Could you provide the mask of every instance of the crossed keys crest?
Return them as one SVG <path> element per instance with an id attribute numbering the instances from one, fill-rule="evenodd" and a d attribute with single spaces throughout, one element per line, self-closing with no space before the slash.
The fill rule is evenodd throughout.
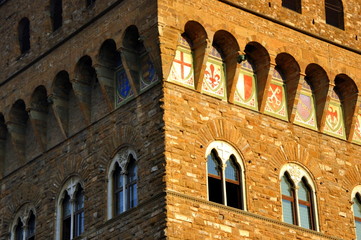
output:
<path id="1" fill-rule="evenodd" d="M 280 87 L 275 85 L 275 86 L 274 90 L 270 84 L 268 96 L 267 99 L 267 101 L 275 108 L 279 107 L 281 104 L 282 103 L 280 99 L 281 99 L 281 96 L 282 92 Z"/>

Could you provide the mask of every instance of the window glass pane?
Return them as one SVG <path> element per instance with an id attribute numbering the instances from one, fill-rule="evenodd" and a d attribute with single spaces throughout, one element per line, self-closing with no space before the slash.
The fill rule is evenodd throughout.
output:
<path id="1" fill-rule="evenodd" d="M 294 219 L 294 211 L 292 202 L 284 199 L 282 199 L 282 203 L 283 217 L 284 222 L 291 224 L 295 224 Z"/>
<path id="2" fill-rule="evenodd" d="M 137 167 L 136 163 L 134 159 L 131 159 L 131 161 L 128 167 L 128 181 L 129 183 L 137 180 Z"/>
<path id="3" fill-rule="evenodd" d="M 129 208 L 131 208 L 137 206 L 137 184 L 133 184 L 129 186 Z"/>
<path id="4" fill-rule="evenodd" d="M 298 198 L 301 200 L 305 201 L 310 202 L 310 194 L 309 189 L 304 180 L 303 179 L 300 183 L 298 191 Z"/>
<path id="5" fill-rule="evenodd" d="M 124 177 L 121 173 L 121 169 L 117 163 L 114 171 L 114 199 L 115 209 L 115 213 L 118 214 L 122 213 L 124 211 L 123 190 L 124 181 Z"/>
<path id="6" fill-rule="evenodd" d="M 77 193 L 76 196 L 76 206 L 75 204 L 76 209 L 74 210 L 78 211 L 84 208 L 84 193 L 82 189 L 80 188 Z"/>
<path id="7" fill-rule="evenodd" d="M 239 170 L 233 159 L 231 159 L 226 162 L 226 166 L 225 173 L 226 179 L 234 180 L 235 181 L 239 181 Z"/>
<path id="8" fill-rule="evenodd" d="M 78 212 L 75 216 L 75 237 L 78 236 L 80 236 L 84 231 L 84 211 L 80 211 L 82 212 Z"/>
<path id="9" fill-rule="evenodd" d="M 132 208 L 136 206 L 137 204 L 137 167 L 136 162 L 132 156 L 131 154 L 130 157 L 130 163 L 128 167 L 127 192 L 128 204 L 129 208 Z"/>
<path id="10" fill-rule="evenodd" d="M 353 200 L 354 202 L 353 206 L 354 216 L 360 218 L 361 218 L 361 204 L 359 200 L 358 200 L 356 196 Z"/>
<path id="11" fill-rule="evenodd" d="M 117 214 L 119 214 L 123 212 L 124 210 L 123 192 L 124 191 L 121 191 L 115 194 L 116 215 Z"/>
<path id="12" fill-rule="evenodd" d="M 356 229 L 356 233 L 357 239 L 361 240 L 359 239 L 361 239 L 361 222 L 359 221 L 355 221 Z"/>
<path id="13" fill-rule="evenodd" d="M 219 163 L 217 159 L 213 152 L 212 153 L 208 155 L 207 160 L 207 164 L 208 174 L 216 175 L 217 176 L 221 176 L 221 173 Z"/>
<path id="14" fill-rule="evenodd" d="M 311 218 L 311 211 L 310 207 L 300 204 L 299 203 L 300 219 L 301 223 L 301 227 L 308 228 L 308 229 L 312 229 Z"/>
<path id="15" fill-rule="evenodd" d="M 293 193 L 292 189 L 292 185 L 286 176 L 285 174 L 281 179 L 281 185 L 282 195 L 291 196 L 293 196 L 292 191 Z"/>
<path id="16" fill-rule="evenodd" d="M 63 218 L 69 217 L 71 214 L 71 207 L 70 198 L 68 194 L 66 192 L 65 198 L 63 200 Z"/>

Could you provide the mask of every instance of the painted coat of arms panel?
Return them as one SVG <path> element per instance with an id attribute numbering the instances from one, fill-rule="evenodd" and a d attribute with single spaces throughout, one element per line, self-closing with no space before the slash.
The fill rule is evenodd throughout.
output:
<path id="1" fill-rule="evenodd" d="M 252 65 L 247 61 L 243 61 L 241 64 L 241 70 L 238 77 L 236 89 L 234 97 L 234 102 L 239 105 L 255 110 L 259 109 L 258 108 L 258 105 L 256 95 L 256 78 L 253 69 Z"/>
<path id="2" fill-rule="evenodd" d="M 327 108 L 326 116 L 326 120 L 324 130 L 325 133 L 336 137 L 344 139 L 346 138 L 345 131 L 344 123 L 343 112 L 340 100 L 336 93 L 334 92 L 333 91 L 331 98 L 331 99 Z"/>
<path id="3" fill-rule="evenodd" d="M 115 73 L 115 80 L 116 78 L 115 85 L 115 102 L 116 106 L 118 106 L 125 102 L 125 100 L 127 100 L 134 96 L 133 91 L 130 84 L 129 79 L 124 69 L 122 63 L 117 69 Z"/>
<path id="4" fill-rule="evenodd" d="M 315 107 L 314 99 L 311 88 L 310 87 L 306 81 L 304 81 L 299 98 L 294 122 L 295 124 L 310 128 L 316 130 L 317 130 L 316 114 Z"/>
<path id="5" fill-rule="evenodd" d="M 168 81 L 175 82 L 181 85 L 194 89 L 194 83 L 193 60 L 193 56 L 191 50 L 191 46 L 188 42 L 187 40 L 182 37 L 181 37 L 179 41 L 179 45 L 178 45 L 172 65 L 170 73 L 168 79 Z"/>
<path id="6" fill-rule="evenodd" d="M 224 68 L 225 70 L 225 65 L 224 65 L 220 54 L 213 46 L 209 55 L 208 60 L 206 64 L 205 74 L 204 75 L 202 87 L 202 92 L 216 97 L 222 99 L 226 100 L 226 88 L 225 73 Z"/>
<path id="7" fill-rule="evenodd" d="M 266 104 L 265 109 L 265 113 L 276 117 L 284 120 L 288 120 L 287 108 L 286 103 L 286 96 L 285 85 L 281 76 L 279 72 L 275 69 L 274 70 L 272 76 L 271 82 L 268 89 Z"/>

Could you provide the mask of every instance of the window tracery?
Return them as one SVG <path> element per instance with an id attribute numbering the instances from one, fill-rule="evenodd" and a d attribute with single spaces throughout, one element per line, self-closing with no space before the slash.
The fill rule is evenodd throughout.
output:
<path id="1" fill-rule="evenodd" d="M 108 220 L 138 205 L 138 191 L 137 187 L 138 181 L 138 173 L 137 160 L 135 152 L 127 147 L 122 149 L 116 154 L 111 163 L 108 174 Z"/>
<path id="2" fill-rule="evenodd" d="M 298 165 L 293 163 L 290 163 L 283 166 L 280 174 L 282 202 L 283 217 L 283 221 L 287 223 L 296 225 L 313 230 L 318 231 L 318 224 L 316 202 L 315 188 L 312 180 L 307 172 L 303 168 Z"/>

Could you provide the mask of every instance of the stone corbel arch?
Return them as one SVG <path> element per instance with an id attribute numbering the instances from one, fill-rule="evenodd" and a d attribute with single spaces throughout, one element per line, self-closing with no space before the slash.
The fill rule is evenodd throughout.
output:
<path id="1" fill-rule="evenodd" d="M 237 148 L 240 152 L 242 158 L 246 161 L 254 159 L 254 154 L 248 141 L 243 137 L 242 133 L 242 129 L 241 125 L 245 125 L 247 121 L 243 121 L 238 127 L 235 123 L 220 118 L 213 120 L 209 121 L 204 127 L 199 130 L 196 141 L 201 148 L 205 148 L 206 147 L 216 140 L 224 141 L 228 143 Z"/>
<path id="2" fill-rule="evenodd" d="M 310 176 L 313 176 L 313 182 L 319 181 L 322 177 L 322 171 L 318 164 L 315 164 L 314 157 L 313 157 L 316 153 L 316 158 L 318 158 L 317 152 L 310 153 L 309 149 L 294 141 L 290 141 L 284 143 L 276 149 L 272 156 L 269 160 L 270 170 L 274 170 L 276 177 L 282 166 L 288 163 L 295 163 L 300 165 L 304 167 L 304 169 L 308 169 Z M 317 189 L 317 185 L 315 185 L 315 190 Z"/>

